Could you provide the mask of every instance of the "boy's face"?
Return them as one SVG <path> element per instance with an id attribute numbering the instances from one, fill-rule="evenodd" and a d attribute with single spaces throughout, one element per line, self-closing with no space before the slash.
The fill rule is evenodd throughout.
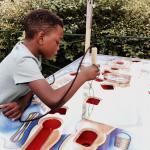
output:
<path id="1" fill-rule="evenodd" d="M 63 29 L 62 27 L 58 25 L 58 26 L 55 27 L 57 28 L 51 29 L 51 31 L 43 35 L 45 36 L 42 37 L 42 42 L 41 40 L 40 45 L 39 50 L 41 55 L 42 54 L 45 58 L 49 59 L 55 55 L 57 54 L 57 52 L 59 49 L 60 42 L 63 37 Z"/>

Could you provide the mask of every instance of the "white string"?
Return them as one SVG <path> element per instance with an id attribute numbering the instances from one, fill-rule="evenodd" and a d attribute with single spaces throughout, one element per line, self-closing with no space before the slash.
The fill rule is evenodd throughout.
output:
<path id="1" fill-rule="evenodd" d="M 87 115 L 88 113 L 87 118 L 91 118 L 90 117 L 93 112 L 94 108 L 94 104 L 88 103 L 90 104 L 85 103 L 87 104 L 84 104 L 89 108 L 85 110 L 89 112 L 86 112 L 85 111 L 85 115 L 87 113 Z M 89 87 L 88 92 L 89 90 L 88 97 L 95 97 L 95 96 L 94 90 L 92 85 L 93 84 L 93 80 L 90 82 L 88 82 Z M 99 75 L 96 77 L 99 78 Z M 87 105 L 88 105 L 89 106 L 87 106 Z"/>
<path id="2" fill-rule="evenodd" d="M 87 104 L 87 103 L 85 104 L 89 106 L 86 107 L 88 107 L 87 112 L 88 116 L 87 114 L 87 118 L 91 118 L 90 117 L 92 113 L 94 108 L 94 104 L 89 104 L 91 103 Z M 89 91 L 88 95 L 90 95 L 87 97 L 94 97 L 94 90 L 92 86 L 93 80 L 90 82 L 88 82 L 89 86 L 88 92 Z"/>

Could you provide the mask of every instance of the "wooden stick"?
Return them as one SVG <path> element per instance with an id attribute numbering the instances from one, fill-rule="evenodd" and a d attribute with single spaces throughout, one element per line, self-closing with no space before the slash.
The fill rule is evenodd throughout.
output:
<path id="1" fill-rule="evenodd" d="M 98 48 L 94 47 L 92 49 L 92 64 L 95 64 L 96 66 L 97 62 L 97 49 Z"/>
<path id="2" fill-rule="evenodd" d="M 93 0 L 87 0 L 87 4 L 86 17 L 86 29 L 85 44 L 85 53 L 86 51 L 90 46 L 91 36 L 92 21 L 92 17 L 93 7 Z"/>

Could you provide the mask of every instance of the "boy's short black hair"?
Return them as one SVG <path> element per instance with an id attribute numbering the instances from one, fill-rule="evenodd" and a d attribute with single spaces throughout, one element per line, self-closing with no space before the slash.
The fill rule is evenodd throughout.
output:
<path id="1" fill-rule="evenodd" d="M 61 19 L 55 14 L 45 9 L 37 9 L 39 10 L 34 10 L 29 13 L 25 18 L 24 22 L 25 38 L 32 39 L 35 35 L 37 33 L 40 31 L 44 31 L 49 28 L 54 28 L 58 25 L 62 27 L 63 29 L 63 23 L 62 19 Z"/>

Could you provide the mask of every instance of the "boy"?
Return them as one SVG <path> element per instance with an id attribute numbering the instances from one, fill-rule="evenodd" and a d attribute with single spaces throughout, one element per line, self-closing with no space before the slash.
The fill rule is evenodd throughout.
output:
<path id="1" fill-rule="evenodd" d="M 32 97 L 34 92 L 44 103 L 52 109 L 62 105 L 70 99 L 73 95 L 86 81 L 95 79 L 98 74 L 99 76 L 99 72 L 98 67 L 93 65 L 88 67 L 84 67 L 79 73 L 76 80 L 73 85 L 71 89 L 64 99 L 60 103 L 59 99 L 60 100 L 71 84 L 72 81 L 62 87 L 57 89 L 53 89 L 44 78 L 42 74 L 41 75 L 40 64 L 38 57 L 41 55 L 48 59 L 55 55 L 59 49 L 60 42 L 63 37 L 63 25 L 62 21 L 59 17 L 45 9 L 38 9 L 40 10 L 35 10 L 30 13 L 26 16 L 24 24 L 25 36 L 25 41 L 17 43 L 9 55 L 1 62 L 0 67 L 0 107 L 2 111 L 5 116 L 11 119 L 16 120 L 20 118 L 23 112 L 29 101 Z"/>

